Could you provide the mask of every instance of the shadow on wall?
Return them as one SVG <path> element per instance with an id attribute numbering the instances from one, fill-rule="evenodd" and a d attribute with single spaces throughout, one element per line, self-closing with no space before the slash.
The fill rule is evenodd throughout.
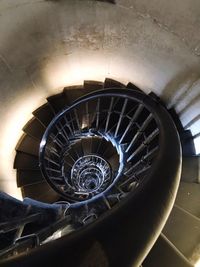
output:
<path id="1" fill-rule="evenodd" d="M 161 96 L 169 106 L 170 108 L 173 107 L 185 98 L 186 98 L 188 93 L 191 89 L 192 88 L 194 83 L 200 78 L 200 71 L 196 71 L 200 68 L 199 67 L 198 65 L 194 65 L 193 67 L 189 69 L 185 69 L 185 70 L 181 72 L 176 76 L 166 85 L 162 92 Z"/>
<path id="2" fill-rule="evenodd" d="M 172 80 L 168 83 L 162 92 L 162 96 L 163 100 L 167 103 L 169 108 L 175 108 L 177 112 L 180 117 L 188 117 L 188 112 L 191 114 L 189 120 L 185 123 L 184 128 L 191 128 L 196 123 L 200 122 L 200 109 L 193 108 L 200 103 L 200 75 L 199 66 L 195 65 L 191 68 L 185 70 L 178 75 Z"/>
<path id="3" fill-rule="evenodd" d="M 195 97 L 190 100 L 188 104 L 184 105 L 186 106 L 180 110 L 179 114 L 181 115 L 186 112 L 189 108 L 195 105 L 199 102 L 200 102 L 200 91 L 199 94 Z M 187 98 L 187 95 L 186 96 Z"/>

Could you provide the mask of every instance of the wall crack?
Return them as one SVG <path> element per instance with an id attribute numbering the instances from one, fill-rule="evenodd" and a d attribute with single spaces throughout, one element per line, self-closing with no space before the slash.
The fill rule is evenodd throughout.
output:
<path id="1" fill-rule="evenodd" d="M 149 20 L 154 24 L 156 25 L 163 30 L 171 34 L 180 40 L 187 48 L 188 49 L 192 52 L 192 54 L 198 57 L 200 57 L 200 45 L 192 49 L 193 48 L 189 47 L 187 42 L 185 38 L 183 38 L 176 32 L 169 28 L 169 26 L 161 22 L 160 22 L 158 18 L 154 17 L 148 13 L 146 13 L 146 14 L 139 11 L 133 6 L 128 7 L 118 4 L 116 5 L 120 8 L 122 8 L 128 10 L 135 13 L 138 17 L 148 20 Z"/>

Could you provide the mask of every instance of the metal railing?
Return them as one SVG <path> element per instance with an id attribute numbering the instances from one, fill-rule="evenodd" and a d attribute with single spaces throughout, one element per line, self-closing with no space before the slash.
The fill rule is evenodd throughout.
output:
<path id="1" fill-rule="evenodd" d="M 86 243 L 88 247 L 91 240 L 98 240 L 108 256 L 111 266 L 127 266 L 131 263 L 135 266 L 139 266 L 160 233 L 174 202 L 180 177 L 181 159 L 180 144 L 176 129 L 165 108 L 145 94 L 133 90 L 117 89 L 99 91 L 83 97 L 57 115 L 47 128 L 40 145 L 40 164 L 41 170 L 46 180 L 55 191 L 60 194 L 62 201 L 54 205 L 63 211 L 54 219 L 46 214 L 47 206 L 30 214 L 25 212 L 24 220 L 19 221 L 12 218 L 13 222 L 7 223 L 11 219 L 8 215 L 6 224 L 1 224 L 0 233 L 5 235 L 14 229 L 14 235 L 10 240 L 10 244 L 2 249 L 2 256 L 10 257 L 30 249 L 29 255 L 14 260 L 18 265 L 23 264 L 29 256 L 29 261 L 38 261 L 33 255 L 39 255 L 39 249 L 32 255 L 32 248 L 46 243 L 58 229 L 70 227 L 74 230 L 79 230 L 83 225 L 82 231 L 74 231 L 70 237 L 66 236 L 54 242 L 50 242 L 48 246 L 42 246 L 43 255 L 48 255 L 48 259 L 44 256 L 43 263 L 52 261 L 54 257 L 58 257 L 58 262 L 62 260 L 60 256 L 65 246 L 65 253 L 69 264 L 74 262 L 76 253 L 84 251 Z M 32 224 L 27 235 L 23 230 L 28 223 Z M 47 225 L 39 223 L 45 213 Z M 110 253 L 114 239 L 116 244 L 114 254 Z M 130 250 L 125 250 L 124 245 L 134 247 L 130 255 Z M 35 221 L 37 226 L 35 230 Z"/>

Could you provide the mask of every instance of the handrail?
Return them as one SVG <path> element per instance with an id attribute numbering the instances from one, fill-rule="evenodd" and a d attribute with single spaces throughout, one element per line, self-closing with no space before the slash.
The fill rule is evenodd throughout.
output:
<path id="1" fill-rule="evenodd" d="M 70 266 L 77 266 L 92 249 L 93 244 L 98 243 L 106 258 L 110 266 L 139 266 L 143 261 L 158 237 L 168 217 L 174 203 L 180 179 L 181 167 L 181 151 L 179 137 L 175 126 L 170 116 L 165 108 L 160 104 L 144 94 L 131 90 L 127 90 L 127 96 L 124 95 L 125 91 L 117 88 L 102 91 L 98 91 L 93 94 L 88 95 L 79 99 L 70 107 L 62 111 L 50 124 L 43 137 L 40 149 L 40 161 L 43 159 L 46 142 L 50 130 L 65 113 L 75 108 L 83 101 L 91 100 L 96 98 L 105 96 L 114 97 L 117 89 L 117 96 L 123 98 L 127 97 L 142 104 L 150 111 L 157 123 L 159 130 L 159 148 L 156 160 L 150 169 L 147 178 L 136 189 L 133 193 L 129 194 L 115 206 L 103 214 L 91 224 L 89 224 L 79 230 L 52 242 L 46 244 L 37 249 L 31 251 L 29 255 L 20 256 L 13 261 L 9 260 L 1 266 L 24 266 L 25 263 L 39 264 L 53 266 L 52 259 L 57 258 L 57 263 L 61 265 L 63 260 Z M 77 260 L 76 254 L 80 256 Z"/>

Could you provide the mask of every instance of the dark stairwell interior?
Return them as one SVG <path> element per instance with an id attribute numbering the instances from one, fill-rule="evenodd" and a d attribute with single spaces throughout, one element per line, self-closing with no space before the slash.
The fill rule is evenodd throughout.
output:
<path id="1" fill-rule="evenodd" d="M 39 3 L 28 1 L 15 6 L 7 0 L 0 5 L 2 17 L 0 56 L 2 99 L 1 110 L 1 190 L 20 199 L 20 188 L 24 202 L 19 202 L 2 193 L 1 200 L 1 220 L 2 260 L 8 257 L 10 261 L 4 262 L 5 266 L 31 266 L 48 264 L 54 266 L 53 257 L 59 257 L 62 267 L 64 255 L 63 247 L 68 249 L 68 262 L 69 266 L 122 266 L 180 266 L 198 266 L 199 256 L 199 159 L 198 155 L 199 117 L 198 46 L 194 47 L 194 37 L 188 46 L 186 33 L 180 28 L 179 35 L 184 37 L 183 44 L 176 32 L 182 21 L 169 26 L 167 20 L 160 22 L 163 9 L 158 3 L 149 4 L 144 1 L 116 1 L 115 5 L 93 1 L 46 1 Z M 178 149 L 179 142 L 173 138 L 173 126 L 169 127 L 172 119 L 176 125 L 182 146 L 182 168 L 181 181 L 175 203 L 167 223 L 165 223 L 174 202 L 179 179 L 177 171 L 181 165 Z M 193 29 L 198 31 L 188 17 L 190 12 L 194 15 L 199 5 L 191 2 L 187 14 L 185 1 L 179 4 L 178 9 Z M 127 14 L 121 21 L 117 29 L 116 25 L 117 17 Z M 53 20 L 50 16 L 56 9 L 58 20 Z M 32 10 L 32 15 L 20 16 L 26 10 Z M 31 251 L 26 255 L 20 254 L 26 247 Z M 165 9 L 172 10 L 173 4 L 167 3 Z M 108 78 L 104 81 L 104 76 L 115 77 L 119 82 Z M 66 17 L 73 9 L 75 16 Z M 102 82 L 87 80 L 82 84 L 83 79 L 94 79 Z M 177 12 L 170 14 L 172 22 Z M 79 16 L 87 9 L 86 16 Z M 19 253 L 19 257 L 13 257 L 14 253 Z M 8 249 L 14 240 L 14 247 Z M 17 42 L 8 42 L 17 38 Z M 16 173 L 12 169 L 13 161 Z M 48 258 L 50 251 L 53 255 Z"/>

